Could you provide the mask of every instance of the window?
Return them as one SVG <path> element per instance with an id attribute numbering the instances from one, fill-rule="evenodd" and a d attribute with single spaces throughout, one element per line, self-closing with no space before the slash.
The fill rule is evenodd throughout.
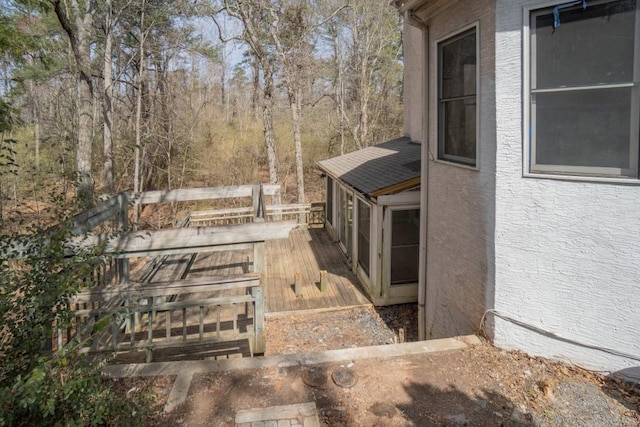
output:
<path id="1" fill-rule="evenodd" d="M 477 44 L 476 27 L 475 27 L 438 44 L 438 159 L 472 166 L 476 166 L 477 148 L 477 110 L 476 106 L 478 77 L 477 70 Z"/>
<path id="2" fill-rule="evenodd" d="M 419 225 L 419 209 L 414 209 L 410 210 L 400 210 L 391 212 L 392 217 L 391 221 L 392 225 L 391 234 L 391 276 L 390 280 L 392 286 L 418 282 L 419 254 L 419 238 L 420 232 Z"/>
<path id="3" fill-rule="evenodd" d="M 529 137 L 529 171 L 538 173 L 631 178 L 638 178 L 638 150 L 640 111 L 640 30 L 637 0 L 566 2 L 554 7 L 532 11 L 530 15 Z"/>
<path id="4" fill-rule="evenodd" d="M 327 185 L 326 192 L 326 201 L 325 212 L 326 220 L 329 224 L 334 225 L 333 220 L 333 179 L 327 175 L 326 184 Z"/>
<path id="5" fill-rule="evenodd" d="M 359 199 L 358 200 L 358 222 L 357 226 L 358 236 L 358 263 L 365 273 L 369 276 L 370 264 L 370 234 L 371 222 L 370 218 L 371 214 L 371 209 L 366 203 Z"/>

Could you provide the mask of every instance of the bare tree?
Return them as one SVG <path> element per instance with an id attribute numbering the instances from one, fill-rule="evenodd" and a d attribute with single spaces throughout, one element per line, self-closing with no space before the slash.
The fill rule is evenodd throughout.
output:
<path id="1" fill-rule="evenodd" d="M 386 107 L 392 102 L 392 97 L 399 94 L 391 93 L 390 86 L 394 80 L 400 81 L 401 71 L 400 21 L 397 14 L 387 3 L 364 0 L 353 0 L 349 8 L 339 16 L 338 21 L 328 27 L 327 35 L 333 45 L 334 89 L 334 98 L 339 124 L 341 152 L 344 152 L 345 130 L 347 128 L 356 148 L 366 147 L 375 141 L 376 137 L 388 135 L 377 135 L 385 126 L 395 132 L 397 126 L 381 123 L 384 113 L 395 114 Z M 334 5 L 334 0 L 329 0 L 330 5 Z"/>
<path id="2" fill-rule="evenodd" d="M 93 24 L 93 18 L 96 11 L 96 2 L 92 0 L 86 1 L 81 4 L 78 0 L 51 0 L 56 16 L 69 39 L 73 54 L 78 81 L 77 100 L 77 132 L 75 144 L 75 157 L 77 180 L 77 196 L 79 205 L 85 207 L 93 204 L 94 181 L 92 171 L 92 149 L 93 115 L 94 98 L 95 94 L 90 67 L 91 57 L 90 45 L 91 41 L 91 31 Z"/>
<path id="3" fill-rule="evenodd" d="M 274 100 L 273 102 L 275 65 L 273 56 L 269 52 L 265 41 L 268 36 L 268 30 L 264 27 L 266 15 L 262 0 L 250 2 L 229 0 L 224 0 L 224 12 L 237 19 L 243 24 L 244 30 L 241 40 L 248 44 L 254 56 L 262 71 L 264 83 L 262 93 L 263 132 L 269 172 L 269 181 L 273 184 L 278 183 L 278 175 L 279 163 L 277 154 L 273 120 Z M 214 20 L 217 25 L 216 14 L 213 14 Z M 221 37 L 225 36 L 220 31 Z"/>

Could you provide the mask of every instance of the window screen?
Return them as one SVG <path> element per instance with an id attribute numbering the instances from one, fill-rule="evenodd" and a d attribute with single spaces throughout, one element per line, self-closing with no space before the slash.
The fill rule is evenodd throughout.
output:
<path id="1" fill-rule="evenodd" d="M 367 275 L 369 275 L 370 267 L 370 246 L 371 210 L 369 206 L 361 200 L 358 199 L 358 263 Z"/>
<path id="2" fill-rule="evenodd" d="M 615 1 L 589 1 L 586 8 L 581 4 L 565 8 L 550 8 L 533 11 L 531 17 L 530 143 L 532 172 L 623 177 L 638 178 L 638 149 L 640 110 L 640 95 L 638 61 L 637 0 L 619 0 Z"/>

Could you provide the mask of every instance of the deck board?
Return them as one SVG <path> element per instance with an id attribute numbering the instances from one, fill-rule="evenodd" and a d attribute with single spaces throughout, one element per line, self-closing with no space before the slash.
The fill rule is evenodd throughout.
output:
<path id="1" fill-rule="evenodd" d="M 308 310 L 329 310 L 344 307 L 369 305 L 371 304 L 357 283 L 357 279 L 350 269 L 340 250 L 323 229 L 315 228 L 300 228 L 292 231 L 288 239 L 266 241 L 267 267 L 264 279 L 265 293 L 265 309 L 268 314 Z M 226 275 L 243 274 L 253 270 L 252 262 L 253 253 L 249 250 L 200 253 L 187 275 L 187 278 L 205 277 L 215 275 Z M 171 259 L 171 268 L 161 268 L 152 281 L 163 281 L 176 279 L 170 275 L 177 270 L 176 259 Z M 293 287 L 296 271 L 302 275 L 303 297 L 296 297 Z M 320 292 L 319 286 L 320 270 L 326 270 L 328 274 L 328 285 L 326 292 Z"/>

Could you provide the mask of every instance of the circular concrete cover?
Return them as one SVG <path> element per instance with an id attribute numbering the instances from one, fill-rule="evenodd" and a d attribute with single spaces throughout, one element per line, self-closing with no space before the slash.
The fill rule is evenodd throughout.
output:
<path id="1" fill-rule="evenodd" d="M 324 368 L 318 367 L 313 367 L 304 371 L 302 377 L 304 383 L 310 386 L 317 388 L 322 388 L 327 381 L 327 374 Z"/>
<path id="2" fill-rule="evenodd" d="M 346 388 L 350 388 L 356 385 L 358 379 L 356 374 L 353 370 L 344 367 L 340 367 L 333 371 L 332 378 L 335 384 L 341 387 Z"/>

